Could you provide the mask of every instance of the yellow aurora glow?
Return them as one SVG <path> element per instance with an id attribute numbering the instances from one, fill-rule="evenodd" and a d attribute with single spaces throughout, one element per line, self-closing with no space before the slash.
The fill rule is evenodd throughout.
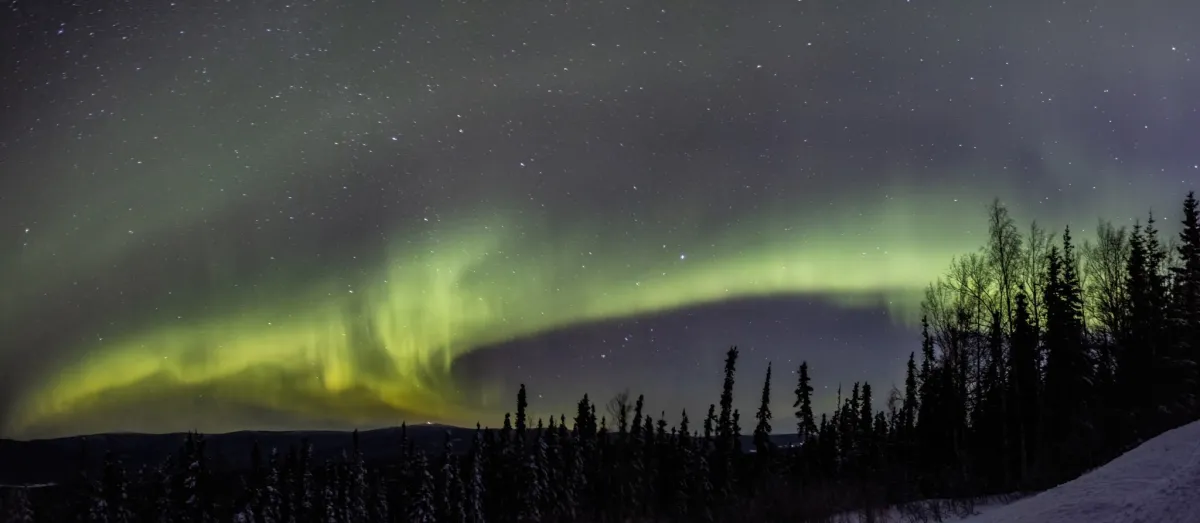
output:
<path id="1" fill-rule="evenodd" d="M 17 433 L 97 407 L 105 397 L 125 390 L 154 394 L 172 388 L 219 383 L 223 400 L 279 411 L 340 416 L 362 423 L 364 395 L 380 405 L 371 412 L 392 410 L 425 419 L 471 423 L 480 414 L 458 393 L 450 373 L 455 357 L 488 345 L 568 326 L 738 298 L 801 293 L 831 295 L 850 303 L 891 303 L 897 308 L 915 305 L 913 298 L 961 247 L 979 239 L 965 227 L 922 242 L 923 249 L 912 249 L 914 235 L 946 222 L 952 209 L 915 218 L 898 206 L 877 216 L 829 216 L 830 222 L 870 224 L 854 235 L 843 234 L 845 227 L 790 227 L 785 220 L 759 220 L 707 239 L 655 233 L 639 239 L 591 232 L 553 238 L 548 231 L 493 219 L 458 223 L 451 234 L 428 236 L 393 253 L 368 287 L 357 289 L 320 281 L 282 303 L 248 301 L 223 309 L 229 312 L 194 322 L 163 323 L 118 339 L 99 342 L 28 396 L 8 430 Z M 324 397 L 326 404 L 318 408 L 296 397 Z M 263 368 L 285 380 L 262 380 Z M 777 225 L 762 231 L 763 222 Z"/>
<path id="2" fill-rule="evenodd" d="M 357 426 L 394 424 L 401 418 L 463 424 L 496 417 L 495 408 L 463 393 L 452 372 L 456 358 L 484 347 L 568 327 L 738 299 L 787 295 L 821 296 L 848 307 L 888 307 L 897 321 L 914 321 L 923 289 L 942 274 L 952 257 L 979 249 L 985 238 L 985 198 L 972 200 L 934 195 L 906 194 L 861 210 L 844 204 L 822 209 L 784 209 L 752 214 L 713 233 L 694 215 L 631 235 L 625 230 L 605 231 L 590 221 L 538 223 L 519 213 L 475 213 L 473 219 L 441 223 L 428 232 L 392 237 L 390 255 L 355 288 L 332 276 L 278 296 L 271 293 L 218 298 L 207 317 L 151 321 L 146 327 L 76 348 L 77 355 L 24 394 L 4 432 L 13 436 L 56 434 L 74 430 L 87 415 L 94 430 L 123 430 L 96 413 L 137 403 L 144 398 L 203 390 L 219 403 Z M 1115 199 L 1092 202 L 1108 216 L 1139 216 L 1140 199 Z M 1061 227 L 1062 217 L 1013 208 L 1014 217 L 1027 224 L 1031 213 L 1050 229 Z M 1090 238 L 1090 227 L 1077 227 L 1080 242 Z M 1095 218 L 1080 218 L 1072 223 L 1095 223 Z"/>

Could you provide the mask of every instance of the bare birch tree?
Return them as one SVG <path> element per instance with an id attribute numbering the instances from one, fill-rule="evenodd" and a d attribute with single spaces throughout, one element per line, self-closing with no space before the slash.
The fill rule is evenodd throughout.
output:
<path id="1" fill-rule="evenodd" d="M 1044 324 L 1045 311 L 1043 295 L 1046 285 L 1048 262 L 1048 256 L 1051 245 L 1051 238 L 1036 221 L 1031 223 L 1027 238 L 1024 243 L 1025 247 L 1021 257 L 1021 282 L 1025 288 L 1026 294 L 1029 301 L 1031 319 L 1034 324 L 1035 330 L 1039 330 Z"/>
<path id="2" fill-rule="evenodd" d="M 989 224 L 989 239 L 986 251 L 987 260 L 994 275 L 994 280 L 997 287 L 997 296 L 1003 320 L 1004 332 L 1010 333 L 1013 322 L 1014 302 L 1019 282 L 1019 275 L 1022 252 L 1022 240 L 1015 223 L 1008 210 L 997 197 L 988 208 Z"/>
<path id="3" fill-rule="evenodd" d="M 1083 250 L 1085 259 L 1084 272 L 1086 296 L 1085 305 L 1088 316 L 1096 327 L 1099 327 L 1100 334 L 1110 339 L 1123 330 L 1125 317 L 1126 273 L 1130 245 L 1127 232 L 1124 227 L 1118 228 L 1106 221 L 1101 221 L 1097 228 L 1096 244 L 1087 243 Z"/>

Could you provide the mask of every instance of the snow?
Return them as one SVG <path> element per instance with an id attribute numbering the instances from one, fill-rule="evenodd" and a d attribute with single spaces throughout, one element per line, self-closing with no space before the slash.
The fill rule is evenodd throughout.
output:
<path id="1" fill-rule="evenodd" d="M 967 507 L 942 500 L 918 502 L 902 508 L 894 506 L 871 519 L 881 522 L 937 521 L 914 516 L 915 512 L 930 513 L 935 506 L 944 516 L 941 523 L 1200 523 L 1200 421 L 1166 432 L 1146 442 L 1108 463 L 1073 480 L 1046 491 L 1007 502 L 999 498 L 976 500 L 969 516 L 957 514 Z M 860 512 L 833 518 L 833 523 L 860 523 L 867 520 Z M 925 506 L 924 510 L 913 510 L 919 505 Z"/>
<path id="2" fill-rule="evenodd" d="M 1200 520 L 1200 421 L 1167 432 L 1146 442 L 1109 463 L 1060 486 L 965 519 L 960 523 L 1028 523 L 1041 522 L 1074 523 L 1195 523 Z"/>

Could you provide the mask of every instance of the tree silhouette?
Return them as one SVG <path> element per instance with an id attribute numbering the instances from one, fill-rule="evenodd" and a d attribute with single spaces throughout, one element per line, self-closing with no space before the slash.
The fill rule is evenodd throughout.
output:
<path id="1" fill-rule="evenodd" d="M 760 404 L 756 416 L 757 423 L 753 435 L 756 452 L 762 455 L 768 454 L 773 448 L 770 436 L 772 429 L 770 422 L 772 418 L 770 407 L 771 365 L 769 362 L 761 395 Z"/>
<path id="2" fill-rule="evenodd" d="M 367 447 L 367 434 L 351 433 L 347 448 L 317 448 L 304 439 L 283 453 L 272 447 L 266 457 L 256 438 L 250 449 L 236 449 L 241 466 L 201 434 L 187 433 L 177 453 L 130 470 L 112 450 L 94 464 L 81 452 L 79 474 L 48 490 L 8 489 L 3 508 L 8 521 L 208 522 L 287 523 L 598 521 L 824 521 L 851 511 L 932 498 L 961 498 L 1046 488 L 1078 475 L 1161 431 L 1200 418 L 1196 370 L 1200 363 L 1200 226 L 1196 198 L 1188 194 L 1174 257 L 1160 241 L 1153 218 L 1127 229 L 1102 222 L 1095 245 L 1077 251 L 1069 228 L 1054 245 L 1035 224 L 1024 239 L 998 200 L 988 210 L 990 236 L 983 252 L 952 261 L 947 277 L 928 288 L 919 350 L 908 355 L 903 386 L 848 381 L 845 393 L 839 384 L 832 409 L 818 413 L 808 363 L 799 364 L 794 395 L 797 445 L 776 446 L 770 407 L 772 364 L 768 367 L 754 420 L 754 455 L 741 453 L 741 419 L 733 393 L 738 347 L 726 351 L 723 387 L 696 431 L 684 410 L 673 427 L 663 411 L 655 418 L 645 396 L 621 393 L 606 405 L 609 416 L 597 418 L 597 406 L 585 394 L 576 404 L 571 427 L 565 414 L 530 424 L 527 387 L 517 392 L 515 416 L 505 413 L 500 429 L 432 433 L 404 424 L 385 450 Z"/>

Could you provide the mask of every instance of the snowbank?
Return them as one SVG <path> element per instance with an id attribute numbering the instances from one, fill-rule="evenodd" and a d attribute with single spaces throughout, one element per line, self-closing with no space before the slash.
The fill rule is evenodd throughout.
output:
<path id="1" fill-rule="evenodd" d="M 1065 484 L 1004 506 L 983 508 L 980 514 L 963 519 L 964 523 L 1200 523 L 1200 421 L 1167 432 L 1146 442 L 1109 463 Z"/>

